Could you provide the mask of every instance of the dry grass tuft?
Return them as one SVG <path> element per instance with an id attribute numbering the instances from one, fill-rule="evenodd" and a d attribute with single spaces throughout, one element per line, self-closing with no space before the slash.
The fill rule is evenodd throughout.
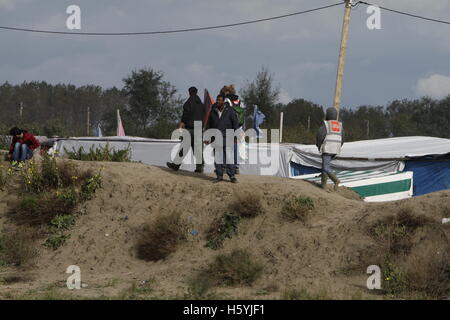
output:
<path id="1" fill-rule="evenodd" d="M 160 215 L 153 223 L 146 225 L 138 240 L 137 247 L 137 253 L 139 258 L 146 261 L 156 261 L 164 259 L 172 253 L 176 251 L 178 246 L 186 237 L 185 228 L 181 220 L 181 215 L 179 212 L 175 212 L 169 215 Z"/>
<path id="2" fill-rule="evenodd" d="M 282 215 L 287 219 L 293 221 L 297 220 L 302 222 L 306 222 L 308 218 L 309 214 L 314 208 L 314 202 L 311 198 L 307 197 L 302 197 L 301 196 L 297 197 L 289 198 L 283 207 L 282 211 Z"/>
<path id="3" fill-rule="evenodd" d="M 264 213 L 264 210 L 262 205 L 261 196 L 256 194 L 250 195 L 252 194 L 246 194 L 244 195 L 237 195 L 235 200 L 232 203 L 230 207 L 231 211 L 236 214 L 243 218 L 253 218 L 258 216 Z"/>
<path id="4" fill-rule="evenodd" d="M 22 267 L 31 265 L 39 253 L 37 248 L 36 239 L 36 231 L 37 230 L 25 227 L 19 227 L 17 228 L 3 231 L 0 237 L 0 266 L 9 266 Z"/>

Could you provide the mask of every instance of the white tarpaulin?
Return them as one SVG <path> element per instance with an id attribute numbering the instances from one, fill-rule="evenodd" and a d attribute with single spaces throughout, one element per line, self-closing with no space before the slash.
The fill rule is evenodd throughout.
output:
<path id="1" fill-rule="evenodd" d="M 166 167 L 166 162 L 172 161 L 177 153 L 180 143 L 176 140 L 171 140 L 151 139 L 135 137 L 103 137 L 99 138 L 95 137 L 58 139 L 53 149 L 64 157 L 65 151 L 77 151 L 82 147 L 86 153 L 91 148 L 105 147 L 107 143 L 110 148 L 114 148 L 118 150 L 130 148 L 132 161 L 139 161 L 146 164 Z M 273 146 L 270 144 L 245 144 L 245 151 L 246 159 L 239 159 L 241 174 L 266 175 L 271 175 L 285 177 L 290 177 L 290 159 L 292 152 L 292 146 L 287 145 Z M 205 172 L 210 173 L 214 171 L 214 165 L 213 150 L 211 146 L 206 146 L 204 150 L 205 164 Z M 182 163 L 181 169 L 193 171 L 195 168 L 194 160 L 191 150 Z"/>
<path id="2" fill-rule="evenodd" d="M 418 137 L 403 137 L 361 141 L 344 143 L 341 154 L 332 162 L 332 169 L 337 171 L 348 170 L 356 170 L 360 171 L 367 170 L 400 171 L 404 170 L 404 164 L 403 160 L 426 156 L 435 156 L 444 155 L 450 153 L 450 139 L 416 136 Z M 316 145 L 296 145 L 293 149 L 293 155 L 290 161 L 309 167 L 321 168 L 321 157 Z"/>

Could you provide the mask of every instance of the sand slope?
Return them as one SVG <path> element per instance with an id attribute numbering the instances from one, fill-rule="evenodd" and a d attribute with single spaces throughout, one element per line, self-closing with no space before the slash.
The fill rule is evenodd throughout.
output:
<path id="1" fill-rule="evenodd" d="M 358 260 L 358 253 L 372 242 L 365 232 L 367 224 L 380 217 L 394 213 L 403 205 L 413 206 L 415 211 L 437 220 L 442 219 L 441 207 L 450 204 L 450 190 L 408 200 L 384 204 L 366 204 L 349 190 L 343 189 L 337 192 L 325 191 L 307 182 L 280 178 L 253 176 L 239 176 L 239 183 L 235 185 L 228 182 L 217 184 L 211 182 L 212 177 L 185 172 L 172 172 L 167 169 L 132 163 L 77 163 L 81 167 L 103 168 L 103 188 L 98 191 L 94 199 L 80 206 L 80 215 L 67 243 L 55 252 L 43 247 L 35 266 L 22 272 L 30 277 L 29 281 L 0 285 L 0 297 L 11 297 L 33 292 L 57 289 L 63 294 L 75 297 L 120 297 L 134 284 L 138 285 L 147 279 L 153 283 L 152 297 L 167 299 L 182 297 L 187 291 L 187 280 L 207 264 L 220 252 L 227 252 L 235 248 L 248 248 L 265 266 L 264 274 L 252 287 L 232 288 L 217 288 L 217 292 L 222 298 L 277 299 L 289 288 L 305 288 L 309 293 L 336 299 L 367 298 L 381 298 L 376 294 L 368 291 L 365 287 L 367 277 L 365 268 L 351 274 L 341 271 Z M 183 219 L 189 223 L 190 228 L 199 231 L 196 237 L 188 233 L 188 240 L 173 254 L 163 261 L 147 262 L 137 259 L 135 250 L 136 236 L 141 230 L 143 225 L 161 214 L 167 214 L 175 210 L 181 211 Z M 264 215 L 242 222 L 237 236 L 226 241 L 223 249 L 215 251 L 205 247 L 205 232 L 215 217 L 229 211 L 229 206 L 237 194 L 258 194 L 263 197 Z M 316 207 L 307 223 L 285 221 L 280 214 L 285 198 L 296 195 L 309 196 L 314 200 Z M 72 292 L 64 288 L 67 277 L 65 270 L 70 265 L 77 265 L 81 268 L 82 280 L 88 287 Z M 1 191 L 0 196 L 0 224 L 7 223 L 5 216 L 7 204 L 15 196 Z M 18 271 L 3 268 L 0 275 Z"/>

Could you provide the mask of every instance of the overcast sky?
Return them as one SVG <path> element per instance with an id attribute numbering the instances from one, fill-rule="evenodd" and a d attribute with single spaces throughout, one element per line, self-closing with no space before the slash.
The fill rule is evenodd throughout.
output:
<path id="1" fill-rule="evenodd" d="M 280 100 L 285 103 L 294 98 L 305 98 L 327 107 L 332 103 L 344 6 L 339 6 L 327 10 L 268 22 L 226 29 L 168 35 L 127 37 L 93 37 L 44 35 L 0 30 L 1 47 L 0 54 L 0 82 L 20 83 L 24 81 L 43 80 L 51 83 L 96 84 L 105 87 L 122 86 L 122 79 L 134 69 L 148 67 L 163 71 L 167 80 L 173 83 L 185 98 L 188 86 L 195 85 L 201 90 L 206 87 L 214 94 L 225 84 L 234 83 L 240 89 L 246 80 L 252 80 L 263 65 L 269 68 L 281 90 Z M 343 105 L 353 107 L 365 104 L 384 105 L 395 99 L 412 98 L 428 95 L 438 99 L 450 93 L 450 25 L 439 24 L 383 12 L 381 17 L 382 29 L 369 31 L 366 26 L 367 14 L 365 4 L 353 9 L 343 92 Z M 73 4 L 81 6 L 81 32 L 106 32 L 149 31 L 231 23 L 283 14 L 335 3 L 340 0 L 120 0 L 0 0 L 0 25 L 66 31 L 67 7 Z M 450 0 L 373 0 L 368 2 L 439 19 L 450 20 Z"/>

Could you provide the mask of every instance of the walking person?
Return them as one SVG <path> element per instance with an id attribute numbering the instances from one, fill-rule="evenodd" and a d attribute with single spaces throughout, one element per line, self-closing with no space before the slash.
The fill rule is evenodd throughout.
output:
<path id="1" fill-rule="evenodd" d="M 316 138 L 316 145 L 322 155 L 322 163 L 321 186 L 322 188 L 326 188 L 328 177 L 334 182 L 334 189 L 337 190 L 340 182 L 331 169 L 331 161 L 341 152 L 341 148 L 344 142 L 344 132 L 342 123 L 337 120 L 338 114 L 335 108 L 331 107 L 326 110 L 326 117 L 323 125 L 318 130 Z"/>
<path id="2" fill-rule="evenodd" d="M 194 135 L 194 122 L 198 121 L 202 122 L 206 111 L 205 105 L 202 102 L 198 95 L 198 90 L 195 86 L 188 89 L 190 96 L 183 106 L 183 112 L 182 116 L 181 121 L 178 127 L 180 129 L 186 129 L 190 133 L 191 139 L 191 144 L 190 148 L 194 155 L 195 159 L 199 159 L 197 160 L 195 173 L 203 173 L 204 164 L 203 157 L 203 143 L 202 139 L 203 131 L 203 127 L 198 138 Z M 167 162 L 167 166 L 175 171 L 179 170 L 184 157 L 188 154 L 189 150 L 183 150 L 182 145 L 178 153 L 180 158 L 179 163 Z M 194 148 L 195 144 L 200 145 L 201 155 L 195 155 Z"/>
<path id="3" fill-rule="evenodd" d="M 230 106 L 225 103 L 225 96 L 221 93 L 217 98 L 216 103 L 211 112 L 208 122 L 208 129 L 218 129 L 222 134 L 222 144 L 221 150 L 214 149 L 215 154 L 218 152 L 223 152 L 222 163 L 218 163 L 215 156 L 215 172 L 217 176 L 215 181 L 218 182 L 223 181 L 224 168 L 232 183 L 237 183 L 237 180 L 235 176 L 236 172 L 234 161 L 234 158 L 231 158 L 230 153 L 234 153 L 235 137 L 232 141 L 230 146 L 226 134 L 227 129 L 237 130 L 239 127 L 239 122 L 235 110 Z"/>
<path id="4" fill-rule="evenodd" d="M 19 162 L 23 162 L 32 158 L 34 150 L 40 147 L 40 143 L 39 142 L 34 135 L 28 132 L 17 127 L 13 127 L 10 131 L 10 135 L 12 136 L 12 144 L 11 142 L 9 153 L 7 157 L 11 160 L 13 165 L 17 165 Z"/>

